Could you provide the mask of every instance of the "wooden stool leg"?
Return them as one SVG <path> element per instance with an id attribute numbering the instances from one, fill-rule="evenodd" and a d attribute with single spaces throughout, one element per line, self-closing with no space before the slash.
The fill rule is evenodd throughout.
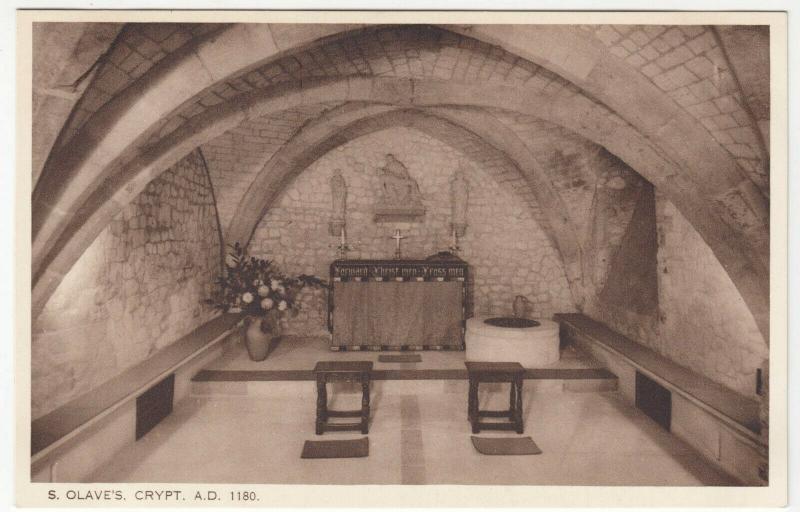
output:
<path id="1" fill-rule="evenodd" d="M 478 396 L 478 389 L 479 383 L 477 379 L 470 379 L 469 387 L 468 406 L 468 418 L 471 424 L 473 434 L 479 433 L 479 425 L 478 427 L 479 418 L 478 409 L 479 411 Z"/>
<path id="2" fill-rule="evenodd" d="M 370 413 L 370 384 L 369 377 L 367 376 L 362 378 L 362 399 L 361 422 L 361 434 L 368 434 L 368 425 Z"/>
<path id="3" fill-rule="evenodd" d="M 509 411 L 509 418 L 514 422 L 517 402 L 516 395 L 516 381 L 512 380 L 510 383 Z"/>
<path id="4" fill-rule="evenodd" d="M 468 382 L 468 403 L 467 418 L 469 422 L 472 422 L 473 414 L 473 393 L 474 381 L 470 378 Z"/>
<path id="5" fill-rule="evenodd" d="M 520 434 L 524 433 L 523 414 L 523 405 L 522 394 L 523 382 L 522 378 L 518 378 L 511 385 L 516 388 L 516 392 L 515 415 L 516 432 Z"/>
<path id="6" fill-rule="evenodd" d="M 318 377 L 317 380 L 317 401 L 316 434 L 320 435 L 324 433 L 324 427 L 327 420 L 327 390 L 324 378 Z"/>

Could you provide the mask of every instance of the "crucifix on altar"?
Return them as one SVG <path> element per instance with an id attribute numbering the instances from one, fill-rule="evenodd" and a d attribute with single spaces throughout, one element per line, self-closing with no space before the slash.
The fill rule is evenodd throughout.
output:
<path id="1" fill-rule="evenodd" d="M 401 234 L 401 229 L 396 229 L 394 235 L 390 237 L 396 241 L 395 259 L 402 259 L 401 248 L 401 239 L 407 238 Z"/>

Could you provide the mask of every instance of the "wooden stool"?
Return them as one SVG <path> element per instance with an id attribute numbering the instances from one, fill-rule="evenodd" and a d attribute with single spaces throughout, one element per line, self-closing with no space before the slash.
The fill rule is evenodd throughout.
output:
<path id="1" fill-rule="evenodd" d="M 320 435 L 327 431 L 360 430 L 362 434 L 368 434 L 368 424 L 370 413 L 370 377 L 373 365 L 372 361 L 322 361 L 316 363 L 314 370 L 317 386 L 316 434 Z M 327 383 L 335 381 L 346 382 L 360 382 L 362 387 L 362 406 L 360 410 L 342 411 L 332 411 L 327 408 Z M 328 419 L 332 417 L 360 417 L 360 423 L 329 423 Z"/>
<path id="2" fill-rule="evenodd" d="M 464 362 L 467 368 L 469 381 L 468 410 L 468 418 L 472 427 L 472 433 L 477 434 L 481 429 L 502 430 L 514 430 L 521 435 L 524 431 L 522 415 L 522 390 L 524 371 L 524 367 L 516 362 Z M 481 382 L 488 383 L 510 383 L 510 405 L 509 410 L 480 410 L 478 402 L 478 387 Z M 481 417 L 489 417 L 508 418 L 510 422 L 480 422 Z"/>

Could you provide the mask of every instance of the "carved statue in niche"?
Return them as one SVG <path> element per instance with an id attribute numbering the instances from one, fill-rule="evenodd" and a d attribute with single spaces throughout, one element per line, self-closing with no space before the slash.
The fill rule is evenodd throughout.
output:
<path id="1" fill-rule="evenodd" d="M 335 169 L 330 179 L 330 183 L 332 199 L 331 219 L 329 223 L 329 234 L 333 236 L 339 236 L 346 225 L 346 217 L 347 185 L 340 169 Z"/>
<path id="2" fill-rule="evenodd" d="M 455 234 L 460 237 L 464 236 L 467 225 L 467 209 L 469 193 L 469 183 L 466 178 L 463 170 L 460 169 L 454 173 L 450 182 L 451 188 L 451 227 Z"/>
<path id="3" fill-rule="evenodd" d="M 409 174 L 405 165 L 392 154 L 386 154 L 386 164 L 378 170 L 380 186 L 380 197 L 375 209 L 376 216 L 375 220 L 379 222 L 383 221 L 402 222 L 415 221 L 425 213 L 422 197 L 418 184 Z"/>

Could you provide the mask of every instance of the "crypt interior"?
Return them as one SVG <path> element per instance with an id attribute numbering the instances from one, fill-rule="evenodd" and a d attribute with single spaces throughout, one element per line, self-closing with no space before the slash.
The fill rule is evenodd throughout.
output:
<path id="1" fill-rule="evenodd" d="M 84 23 L 33 24 L 32 208 L 31 479 L 37 482 L 144 482 L 759 486 L 768 484 L 769 252 L 769 29 L 757 26 L 561 25 L 423 25 Z M 224 311 L 210 304 L 236 244 L 249 256 L 269 260 L 286 276 L 315 276 L 324 282 L 299 288 L 291 304 L 255 299 L 273 318 L 266 359 L 252 354 L 247 333 L 262 320 L 245 314 L 254 296 Z M 319 433 L 319 362 L 371 362 L 367 431 Z M 509 363 L 491 370 L 521 377 L 521 392 L 511 391 L 511 432 L 474 431 L 471 391 L 480 363 Z M 367 436 L 370 454 L 329 460 L 300 457 L 306 440 L 357 440 Z M 541 453 L 524 457 L 481 453 L 472 435 L 487 440 L 531 439 Z M 364 406 L 363 385 L 332 381 L 330 406 Z M 475 386 L 480 405 L 509 406 L 505 381 Z M 538 320 L 517 329 L 508 326 L 524 318 Z M 486 318 L 505 319 L 506 327 L 487 325 Z M 258 282 L 270 294 L 284 288 Z"/>

